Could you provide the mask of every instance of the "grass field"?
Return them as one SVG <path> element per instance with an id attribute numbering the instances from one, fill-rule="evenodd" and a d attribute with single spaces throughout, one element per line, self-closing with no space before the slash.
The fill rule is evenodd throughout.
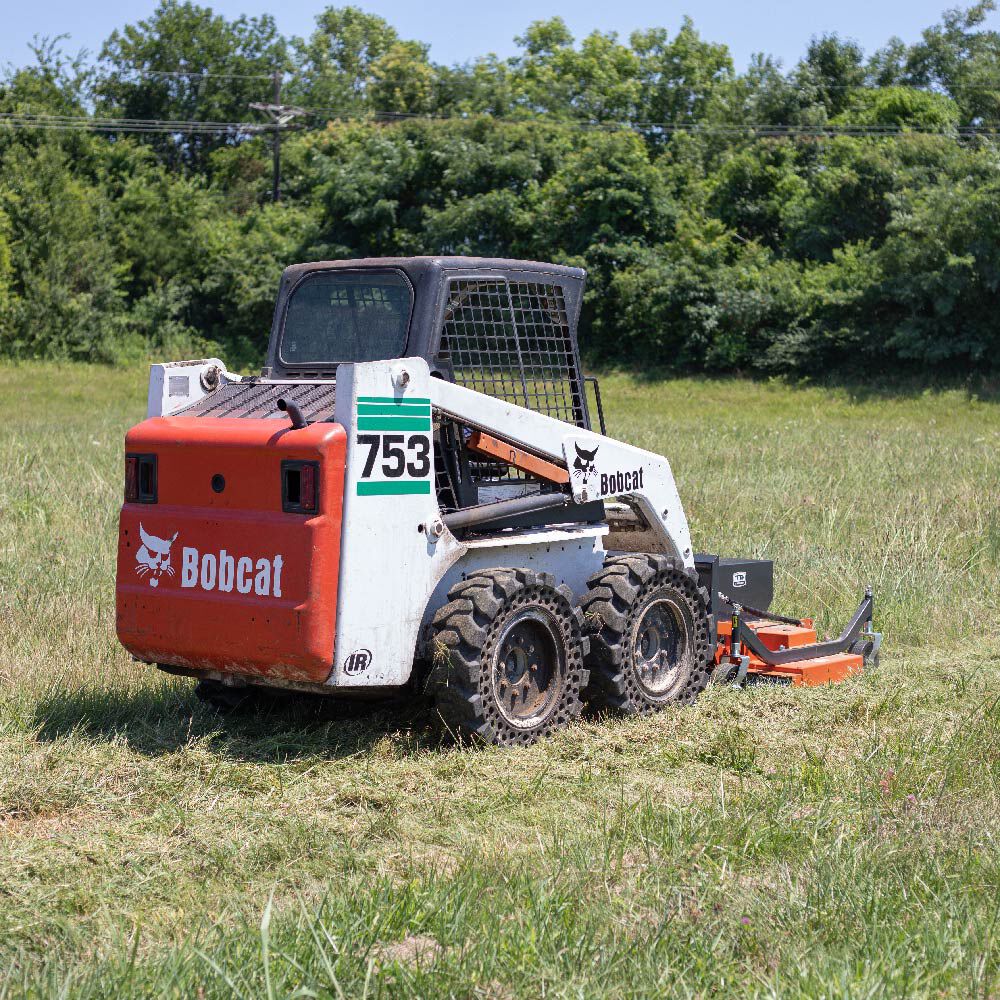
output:
<path id="1" fill-rule="evenodd" d="M 830 689 L 709 690 L 696 707 L 641 720 L 591 719 L 532 749 L 515 753 L 456 747 L 442 740 L 427 710 L 367 710 L 297 702 L 222 721 L 194 700 L 190 683 L 132 664 L 114 638 L 114 543 L 121 488 L 123 432 L 144 412 L 145 373 L 80 367 L 0 367 L 0 996 L 363 997 L 1000 997 L 1000 406 L 955 393 L 852 399 L 847 393 L 730 381 L 641 383 L 616 375 L 603 383 L 611 433 L 671 457 L 698 548 L 776 559 L 779 610 L 816 611 L 825 630 L 838 630 L 871 582 L 886 643 L 881 671 Z"/>

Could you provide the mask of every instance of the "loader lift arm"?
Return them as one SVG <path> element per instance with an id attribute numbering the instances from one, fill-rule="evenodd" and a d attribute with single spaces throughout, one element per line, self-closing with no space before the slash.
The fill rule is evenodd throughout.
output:
<path id="1" fill-rule="evenodd" d="M 593 432 L 580 430 L 530 410 L 438 380 L 432 380 L 431 399 L 437 413 L 492 436 L 491 452 L 502 457 L 496 444 L 508 444 L 511 464 L 531 465 L 523 457 L 525 451 L 559 471 L 565 469 L 574 501 L 619 497 L 638 508 L 664 552 L 692 566 L 688 527 L 667 459 Z M 873 631 L 874 598 L 869 588 L 849 623 L 838 638 L 775 649 L 769 647 L 743 614 L 736 614 L 721 661 L 741 657 L 741 673 L 782 675 L 781 670 L 809 664 L 847 670 L 851 666 L 842 654 L 853 654 L 866 645 L 865 660 L 877 656 L 881 636 Z M 444 516 L 443 524 L 451 530 L 484 523 L 515 513 L 566 504 L 570 496 L 560 492 L 535 495 L 468 508 Z M 572 458 L 581 451 L 590 457 L 591 475 L 581 475 Z M 618 475 L 622 467 L 630 467 L 633 474 L 627 479 Z M 816 638 L 810 623 L 800 623 Z M 549 472 L 549 481 L 558 482 L 560 478 Z M 598 454 L 602 470 L 597 469 Z"/>
<path id="2" fill-rule="evenodd" d="M 688 525 L 670 465 L 666 458 L 503 400 L 439 379 L 430 379 L 428 391 L 436 416 L 457 422 L 566 472 L 570 497 L 579 504 L 619 496 L 638 509 L 653 539 L 648 548 L 677 558 L 689 569 L 694 565 Z M 566 502 L 568 496 L 559 493 L 499 502 L 516 506 L 502 510 L 499 504 L 481 505 L 482 522 L 515 512 L 540 509 Z M 444 524 L 458 526 L 476 522 L 477 515 L 468 508 L 445 517 Z"/>

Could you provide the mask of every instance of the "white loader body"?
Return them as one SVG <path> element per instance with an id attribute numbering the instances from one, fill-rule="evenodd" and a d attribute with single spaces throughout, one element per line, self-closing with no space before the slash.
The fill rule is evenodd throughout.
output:
<path id="1" fill-rule="evenodd" d="M 334 667 L 327 684 L 348 687 L 398 686 L 407 682 L 426 626 L 453 584 L 474 569 L 502 566 L 539 567 L 580 595 L 587 579 L 603 564 L 607 526 L 551 527 L 510 530 L 482 539 L 459 541 L 444 524 L 434 491 L 433 422 L 452 418 L 470 427 L 480 429 L 570 470 L 573 498 L 579 502 L 620 497 L 636 507 L 647 525 L 645 551 L 659 551 L 693 567 L 688 525 L 667 459 L 510 403 L 431 377 L 427 364 L 421 357 L 339 366 L 334 419 L 348 431 Z M 594 457 L 585 470 L 574 469 L 578 447 Z"/>

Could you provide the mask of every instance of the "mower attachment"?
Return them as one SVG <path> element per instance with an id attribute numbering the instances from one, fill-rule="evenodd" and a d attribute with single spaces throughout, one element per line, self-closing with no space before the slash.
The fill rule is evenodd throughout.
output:
<path id="1" fill-rule="evenodd" d="M 804 619 L 796 625 L 793 620 L 778 616 L 773 620 L 765 613 L 747 620 L 744 608 L 722 593 L 717 594 L 721 601 L 734 607 L 732 618 L 718 621 L 715 681 L 725 683 L 736 683 L 767 681 L 807 686 L 840 681 L 877 662 L 882 636 L 872 629 L 874 599 L 869 587 L 862 601 L 842 634 L 837 638 L 819 642 L 811 619 Z"/>

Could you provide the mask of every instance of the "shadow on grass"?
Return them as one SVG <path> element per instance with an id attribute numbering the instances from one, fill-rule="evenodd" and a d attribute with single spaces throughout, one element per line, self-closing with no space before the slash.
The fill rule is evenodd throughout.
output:
<path id="1" fill-rule="evenodd" d="M 91 687 L 52 692 L 40 699 L 33 710 L 32 725 L 40 740 L 53 742 L 73 736 L 101 742 L 122 742 L 135 752 L 150 756 L 163 755 L 196 743 L 231 758 L 260 763 L 278 763 L 309 758 L 340 759 L 371 750 L 377 744 L 387 741 L 396 756 L 408 756 L 450 745 L 427 702 L 414 698 L 366 702 L 296 694 L 257 692 L 242 708 L 224 716 L 195 698 L 193 684 L 147 685 L 133 690 Z"/>

